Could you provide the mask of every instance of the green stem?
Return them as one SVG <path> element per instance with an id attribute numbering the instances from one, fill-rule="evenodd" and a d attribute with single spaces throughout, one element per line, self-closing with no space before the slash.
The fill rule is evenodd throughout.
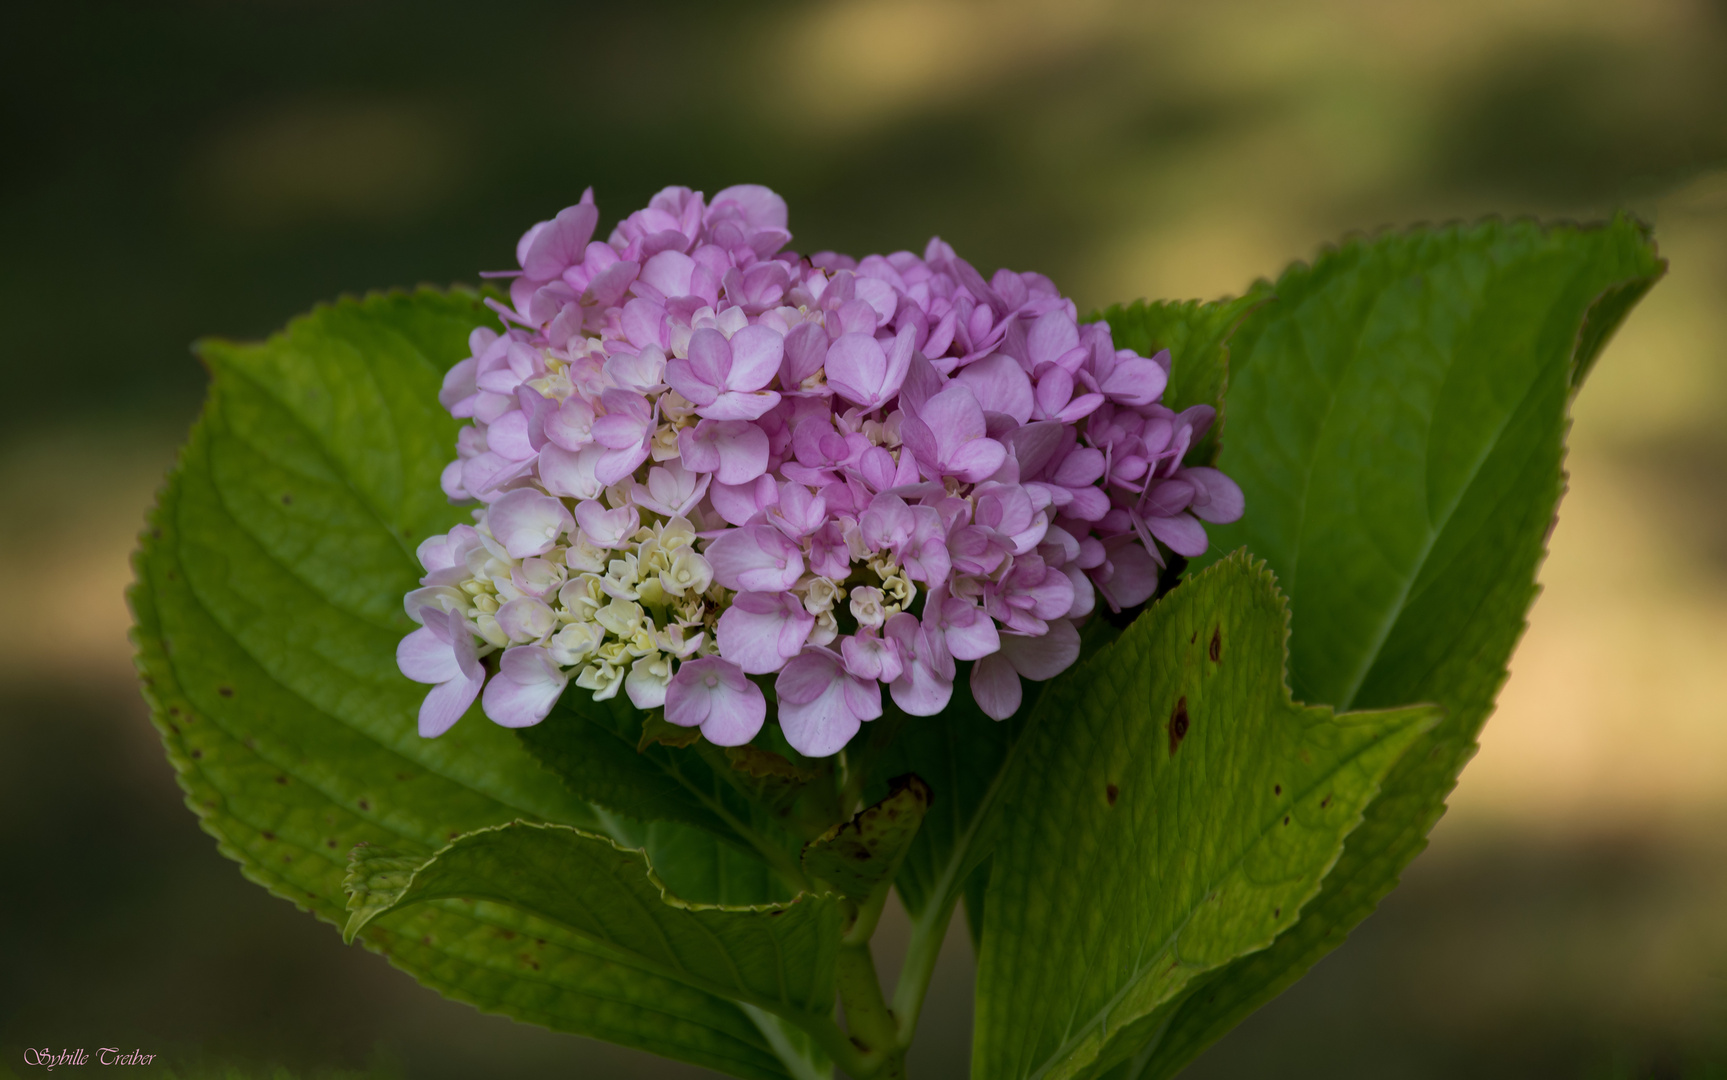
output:
<path id="1" fill-rule="evenodd" d="M 850 941 L 849 936 L 841 945 L 836 961 L 836 981 L 843 1006 L 851 1043 L 856 1047 L 860 1055 L 856 1071 L 848 1066 L 847 1071 L 859 1080 L 897 1080 L 904 1077 L 904 1048 L 899 1045 L 895 1017 L 884 1003 L 867 936 L 860 942 Z"/>
<path id="2" fill-rule="evenodd" d="M 927 906 L 922 916 L 915 920 L 893 999 L 892 1012 L 897 1019 L 896 1044 L 903 1050 L 909 1047 L 915 1035 L 920 1012 L 959 894 L 956 890 L 944 898 Z"/>

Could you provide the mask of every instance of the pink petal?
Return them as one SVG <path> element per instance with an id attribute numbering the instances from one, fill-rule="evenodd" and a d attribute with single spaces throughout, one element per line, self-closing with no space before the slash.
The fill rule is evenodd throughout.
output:
<path id="1" fill-rule="evenodd" d="M 692 275 L 695 269 L 695 262 L 687 255 L 675 250 L 665 250 L 654 255 L 644 263 L 638 279 L 650 285 L 667 298 L 689 295 Z"/>
<path id="2" fill-rule="evenodd" d="M 829 346 L 825 363 L 827 384 L 842 398 L 867 408 L 879 403 L 878 395 L 887 371 L 887 357 L 880 345 L 870 333 L 845 333 Z"/>
<path id="3" fill-rule="evenodd" d="M 423 738 L 439 737 L 459 720 L 480 693 L 484 680 L 483 675 L 476 678 L 459 677 L 436 686 L 425 696 L 418 715 L 418 731 Z"/>
<path id="4" fill-rule="evenodd" d="M 798 547 L 772 526 L 759 524 L 726 531 L 712 543 L 704 553 L 712 567 L 715 580 L 726 588 L 744 591 L 778 593 L 790 589 L 804 573 L 804 563 Z"/>
<path id="5" fill-rule="evenodd" d="M 541 451 L 537 465 L 540 478 L 547 491 L 554 495 L 583 499 L 597 498 L 606 486 L 597 479 L 596 470 L 599 463 L 609 452 L 597 443 L 591 443 L 576 453 L 554 445 L 549 445 Z"/>
<path id="6" fill-rule="evenodd" d="M 1049 622 L 1048 632 L 1039 638 L 1016 635 L 1002 635 L 1000 657 L 1010 664 L 1019 675 L 1035 681 L 1042 681 L 1052 678 L 1069 667 L 1077 660 L 1080 650 L 1080 637 L 1073 624 L 1066 619 L 1057 619 Z"/>
<path id="7" fill-rule="evenodd" d="M 686 467 L 698 472 L 712 472 L 719 483 L 731 485 L 743 484 L 756 479 L 766 471 L 769 454 L 769 441 L 765 432 L 755 425 L 746 421 L 702 420 L 695 428 L 681 429 L 678 434 L 680 455 Z"/>
<path id="8" fill-rule="evenodd" d="M 519 646 L 505 651 L 500 660 L 500 673 L 487 684 L 482 702 L 486 715 L 501 726 L 513 728 L 532 726 L 544 719 L 561 695 L 568 681 L 567 675 L 554 663 L 545 649 L 534 646 Z"/>
<path id="9" fill-rule="evenodd" d="M 639 514 L 634 506 L 627 506 L 609 510 L 596 500 L 587 500 L 578 504 L 574 518 L 591 542 L 600 547 L 613 549 L 628 546 L 631 538 L 640 528 Z"/>
<path id="10" fill-rule="evenodd" d="M 1143 603 L 1155 593 L 1158 581 L 1158 566 L 1142 546 L 1136 542 L 1129 542 L 1111 550 L 1106 565 L 1113 569 L 1108 580 L 1099 580 L 1094 576 L 1097 587 L 1113 610 L 1117 611 Z"/>
<path id="11" fill-rule="evenodd" d="M 785 199 L 763 185 L 745 184 L 731 186 L 720 191 L 711 199 L 709 214 L 729 204 L 736 206 L 743 214 L 745 221 L 754 229 L 786 230 L 788 220 L 787 205 Z"/>
<path id="12" fill-rule="evenodd" d="M 702 405 L 696 411 L 701 417 L 721 421 L 746 421 L 758 419 L 780 403 L 781 395 L 775 391 L 745 392 L 728 391 L 717 395 L 713 401 Z"/>
<path id="13" fill-rule="evenodd" d="M 801 753 L 812 757 L 824 757 L 839 752 L 856 733 L 863 722 L 881 715 L 880 692 L 876 685 L 849 675 L 839 657 L 825 648 L 808 647 L 786 664 L 776 681 L 780 723 L 788 742 Z"/>
<path id="14" fill-rule="evenodd" d="M 430 627 L 424 626 L 403 637 L 397 648 L 397 662 L 402 674 L 413 681 L 430 684 L 443 683 L 461 676 L 461 667 L 449 640 Z"/>
<path id="15" fill-rule="evenodd" d="M 980 659 L 971 669 L 970 684 L 973 699 L 985 714 L 997 720 L 1007 719 L 1017 711 L 1023 698 L 1023 691 L 1018 673 L 1001 655 L 997 654 Z"/>
<path id="16" fill-rule="evenodd" d="M 1196 483 L 1204 489 L 1206 501 L 1202 503 L 1196 499 L 1192 512 L 1203 520 L 1218 523 L 1228 523 L 1240 519 L 1245 509 L 1244 495 L 1238 485 L 1229 477 L 1216 469 L 1205 467 L 1196 467 L 1183 470 L 1177 475 Z"/>
<path id="17" fill-rule="evenodd" d="M 784 352 L 785 339 L 771 327 L 753 324 L 738 331 L 730 339 L 731 357 L 731 369 L 724 385 L 730 390 L 748 392 L 759 390 L 769 384 L 778 372 Z"/>
<path id="18" fill-rule="evenodd" d="M 501 543 L 512 558 L 520 559 L 545 553 L 574 525 L 573 517 L 560 500 L 526 488 L 507 492 L 487 509 L 486 519 L 494 537 Z"/>
<path id="19" fill-rule="evenodd" d="M 1078 328 L 1073 318 L 1064 311 L 1051 311 L 1041 316 L 1033 322 L 1026 336 L 1027 358 L 1033 367 L 1045 362 L 1052 362 L 1079 344 Z"/>
<path id="20" fill-rule="evenodd" d="M 1036 402 L 1031 384 L 1024 370 L 1017 361 L 1003 353 L 997 353 L 960 369 L 954 381 L 970 388 L 982 409 L 1011 415 L 1018 425 L 1030 422 Z"/>
<path id="21" fill-rule="evenodd" d="M 1191 515 L 1184 513 L 1171 517 L 1150 517 L 1144 522 L 1154 536 L 1178 554 L 1188 557 L 1193 557 L 1203 554 L 1208 546 L 1208 540 L 1203 526 Z"/>
<path id="22" fill-rule="evenodd" d="M 815 624 L 815 617 L 809 614 L 794 594 L 743 592 L 734 597 L 731 606 L 721 615 L 716 627 L 716 639 L 723 657 L 750 674 L 764 674 L 780 670 L 789 658 L 799 653 Z"/>

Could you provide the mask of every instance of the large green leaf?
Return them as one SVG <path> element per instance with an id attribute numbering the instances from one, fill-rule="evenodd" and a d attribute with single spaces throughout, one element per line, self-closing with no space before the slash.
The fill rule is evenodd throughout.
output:
<path id="1" fill-rule="evenodd" d="M 1272 948 L 1240 960 L 1207 984 L 1176 1014 L 1136 1075 L 1166 1078 L 1251 1011 L 1293 982 L 1371 911 L 1422 847 L 1489 714 L 1536 591 L 1534 578 L 1563 488 L 1563 442 L 1570 396 L 1621 318 L 1665 270 L 1641 224 L 1621 218 L 1596 228 L 1497 222 L 1356 241 L 1286 273 L 1275 286 L 1276 300 L 1255 312 L 1231 340 L 1230 426 L 1218 464 L 1243 486 L 1249 511 L 1239 524 L 1213 531 L 1218 545 L 1245 544 L 1275 570 L 1292 606 L 1291 675 L 1298 697 L 1346 708 L 1431 700 L 1446 706 L 1447 719 L 1398 764 L 1315 901 Z"/>
<path id="2" fill-rule="evenodd" d="M 1335 716 L 1329 707 L 1294 704 L 1284 678 L 1287 609 L 1268 571 L 1239 553 L 1185 582 L 1143 614 L 1118 641 L 1052 685 L 1029 720 L 996 848 L 987 899 L 988 921 L 979 964 L 973 1075 L 991 1079 L 1093 1076 L 1137 1052 L 1191 980 L 1271 941 L 1296 921 L 1390 766 L 1439 716 L 1426 706 Z"/>
<path id="3" fill-rule="evenodd" d="M 408 870 L 400 858 L 357 849 L 348 883 L 352 913 L 344 935 L 349 938 L 375 919 L 435 899 L 487 900 L 505 904 L 557 924 L 662 976 L 781 1015 L 827 1017 L 834 1005 L 834 964 L 842 916 L 834 896 L 802 896 L 786 904 L 739 907 L 689 904 L 666 893 L 641 851 L 619 847 L 614 841 L 563 825 L 516 822 L 466 834 Z"/>
<path id="4" fill-rule="evenodd" d="M 465 336 L 489 316 L 473 293 L 423 291 L 350 300 L 319 309 L 260 346 L 205 343 L 200 352 L 212 374 L 210 400 L 153 512 L 136 561 L 138 580 L 131 592 L 139 663 L 153 715 L 192 809 L 247 876 L 331 922 L 343 921 L 346 853 L 358 843 L 427 854 L 457 835 L 523 818 L 598 829 L 594 813 L 526 754 L 516 738 L 474 712 L 439 740 L 420 739 L 414 717 L 423 691 L 395 670 L 395 644 L 411 627 L 399 602 L 421 573 L 412 553 L 419 540 L 467 518 L 441 496 L 437 479 L 457 429 L 435 400 L 443 371 L 466 353 Z M 789 1076 L 760 1025 L 736 1004 L 650 972 L 549 923 L 494 903 L 422 905 L 390 926 L 368 928 L 364 942 L 436 990 L 488 1010 L 753 1077 Z"/>

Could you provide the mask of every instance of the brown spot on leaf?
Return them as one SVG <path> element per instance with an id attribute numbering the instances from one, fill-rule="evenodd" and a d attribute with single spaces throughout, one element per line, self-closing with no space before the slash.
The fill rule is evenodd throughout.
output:
<path id="1" fill-rule="evenodd" d="M 1274 918 L 1280 918 L 1281 914 L 1281 908 L 1279 907 L 1274 909 Z"/>
<path id="2" fill-rule="evenodd" d="M 191 757 L 194 759 L 201 759 L 203 755 L 202 749 L 195 749 L 191 751 Z"/>
<path id="3" fill-rule="evenodd" d="M 1274 796 L 1281 796 L 1281 784 L 1277 785 L 1274 785 Z"/>
<path id="4" fill-rule="evenodd" d="M 274 841 L 276 838 L 274 833 L 270 831 L 262 831 L 260 834 L 265 841 Z"/>
<path id="5" fill-rule="evenodd" d="M 506 929 L 501 931 L 501 936 L 506 940 L 514 940 L 517 935 L 514 931 Z"/>
<path id="6" fill-rule="evenodd" d="M 217 688 L 220 695 L 226 698 L 232 698 L 234 695 L 234 688 L 224 685 Z"/>
<path id="7" fill-rule="evenodd" d="M 1286 815 L 1283 819 L 1283 825 L 1288 826 L 1291 820 L 1290 816 Z"/>
<path id="8" fill-rule="evenodd" d="M 332 838 L 326 841 L 327 846 L 332 849 L 336 849 L 338 846 L 338 841 Z"/>
<path id="9" fill-rule="evenodd" d="M 292 496 L 289 494 L 285 494 L 281 496 L 281 501 L 283 505 L 291 505 L 292 501 Z"/>
<path id="10" fill-rule="evenodd" d="M 1185 695 L 1178 699 L 1171 716 L 1168 727 L 1169 737 L 1169 753 L 1173 757 L 1182 741 L 1188 732 L 1190 724 Z"/>
<path id="11" fill-rule="evenodd" d="M 1113 783 L 1106 784 L 1106 797 L 1107 803 L 1112 807 L 1117 801 L 1119 793 L 1119 789 L 1117 785 Z"/>
<path id="12" fill-rule="evenodd" d="M 275 778 L 275 782 L 279 785 L 286 785 L 288 782 L 288 778 L 284 775 L 280 775 Z"/>
<path id="13" fill-rule="evenodd" d="M 1221 656 L 1221 644 L 1220 627 L 1216 627 L 1211 638 L 1209 646 L 1209 657 L 1212 662 L 1216 663 L 1220 662 Z"/>
<path id="14" fill-rule="evenodd" d="M 360 799 L 358 802 L 358 807 L 363 811 L 369 811 L 371 808 L 368 800 L 364 799 Z"/>
<path id="15" fill-rule="evenodd" d="M 1328 807 L 1333 797 L 1333 793 L 1328 793 L 1322 800 L 1319 808 L 1324 809 Z"/>

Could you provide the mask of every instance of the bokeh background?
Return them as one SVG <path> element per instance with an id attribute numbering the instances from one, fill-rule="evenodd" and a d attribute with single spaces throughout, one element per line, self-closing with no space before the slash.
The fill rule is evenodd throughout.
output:
<path id="1" fill-rule="evenodd" d="M 509 264 L 519 232 L 595 187 L 606 223 L 668 184 L 767 183 L 789 197 L 798 250 L 916 250 L 937 230 L 979 266 L 1045 270 L 1085 308 L 1121 299 L 1229 294 L 1348 231 L 1495 213 L 1592 218 L 1625 206 L 1650 219 L 1672 269 L 1611 345 L 1575 409 L 1568 495 L 1509 686 L 1431 847 L 1380 911 L 1307 979 L 1204 1055 L 1192 1077 L 1727 1077 L 1727 189 L 1727 4 L 1719 0 L 1212 0 L 1208 2 L 825 0 L 800 4 L 128 3 L 13 2 L 0 22 L 0 401 L 0 1071 L 29 1075 L 22 1047 L 125 1044 L 214 1077 L 230 1062 L 411 1077 L 697 1077 L 706 1073 L 492 1018 L 444 1001 L 241 878 L 184 810 L 133 683 L 123 592 L 135 530 L 200 400 L 204 377 L 186 348 L 199 335 L 259 338 L 320 299 L 385 285 L 459 281 Z M 926 1078 L 964 1075 L 971 956 L 957 936 L 945 957 L 913 1070 Z"/>

